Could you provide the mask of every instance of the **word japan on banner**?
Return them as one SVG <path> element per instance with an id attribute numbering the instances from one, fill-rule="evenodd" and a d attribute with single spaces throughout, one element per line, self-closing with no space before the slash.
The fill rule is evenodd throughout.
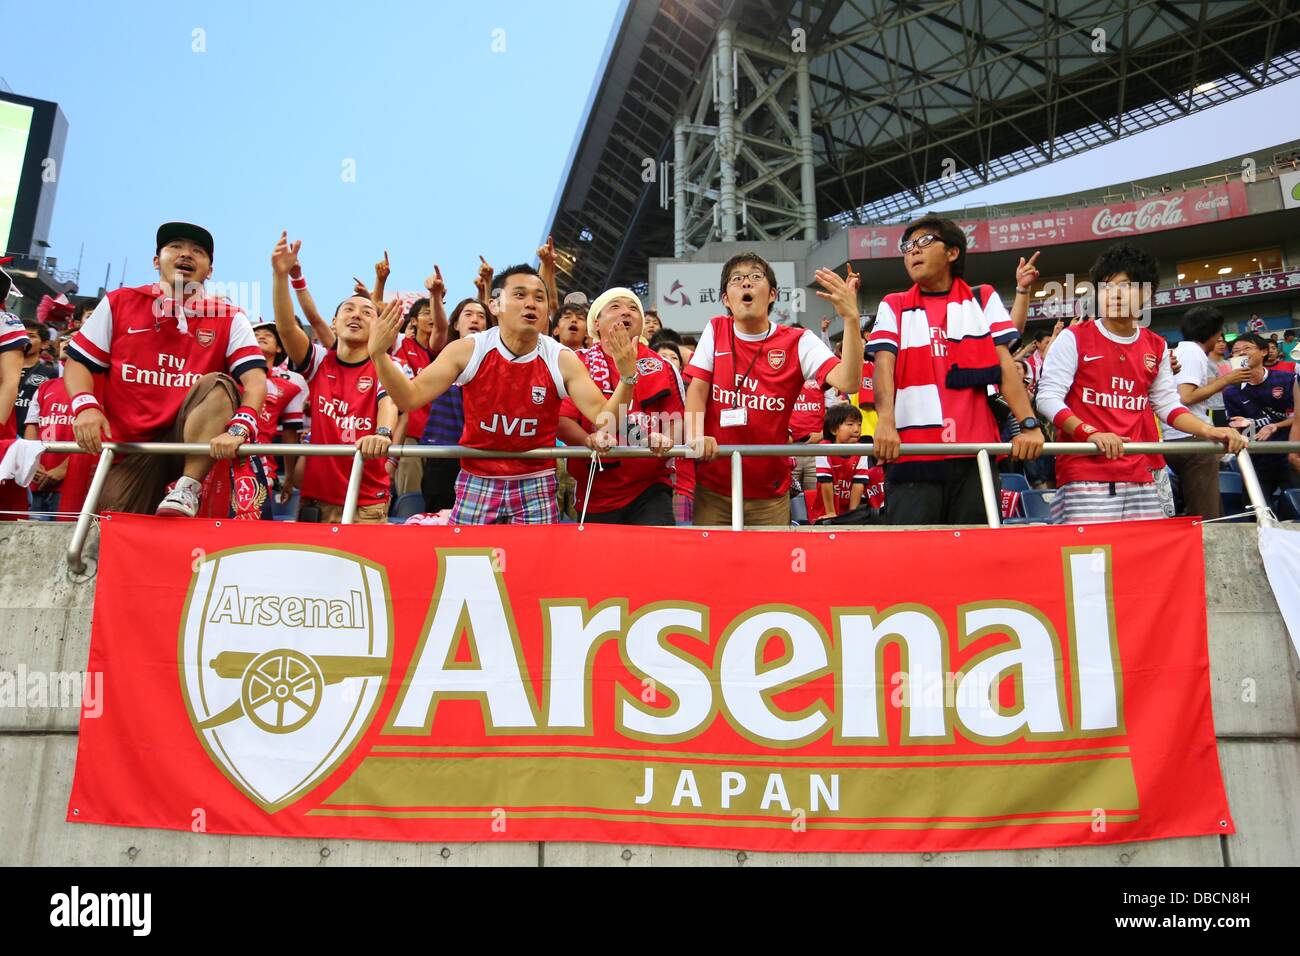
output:
<path id="1" fill-rule="evenodd" d="M 1210 705 L 1200 530 L 1188 522 L 1017 529 L 1013 550 L 1006 531 L 751 534 L 639 528 L 389 528 L 189 522 L 183 536 L 172 525 L 116 514 L 105 520 L 89 670 L 106 672 L 101 714 L 84 713 L 68 820 L 193 830 L 200 814 L 206 832 L 424 840 L 588 840 L 782 850 L 946 850 L 1071 845 L 1232 832 L 1216 754 Z"/>

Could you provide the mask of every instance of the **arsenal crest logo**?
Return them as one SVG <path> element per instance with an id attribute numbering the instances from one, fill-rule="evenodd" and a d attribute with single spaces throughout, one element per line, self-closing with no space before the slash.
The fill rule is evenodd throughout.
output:
<path id="1" fill-rule="evenodd" d="M 786 351 L 783 349 L 770 349 L 766 355 L 767 361 L 772 370 L 776 371 L 781 369 L 784 365 L 786 360 Z"/>
<path id="2" fill-rule="evenodd" d="M 208 328 L 201 328 L 196 330 L 195 334 L 195 338 L 199 345 L 206 347 L 211 345 L 215 339 L 215 331 Z"/>
<path id="3" fill-rule="evenodd" d="M 1143 359 L 1145 367 L 1148 373 L 1155 373 L 1157 366 L 1157 359 L 1154 354 L 1149 352 L 1144 354 Z"/>
<path id="4" fill-rule="evenodd" d="M 1285 391 L 1283 387 L 1279 386 L 1272 389 L 1272 397 L 1276 400 L 1283 398 Z"/>
<path id="5" fill-rule="evenodd" d="M 647 357 L 638 359 L 637 363 L 638 373 L 642 375 L 649 375 L 659 371 L 663 366 L 663 362 L 657 359 Z"/>
<path id="6" fill-rule="evenodd" d="M 375 715 L 391 665 L 388 584 L 381 568 L 345 553 L 274 545 L 210 554 L 195 572 L 179 635 L 179 665 L 181 689 L 190 721 L 210 759 L 232 784 L 266 812 L 273 813 L 303 796 L 345 762 Z"/>
<path id="7" fill-rule="evenodd" d="M 534 404 L 540 405 L 544 403 L 546 396 L 546 389 L 542 386 L 531 386 L 531 397 Z"/>
<path id="8" fill-rule="evenodd" d="M 357 384 L 358 390 L 363 393 L 369 392 L 373 385 L 373 378 L 369 376 L 364 376 L 359 378 Z"/>

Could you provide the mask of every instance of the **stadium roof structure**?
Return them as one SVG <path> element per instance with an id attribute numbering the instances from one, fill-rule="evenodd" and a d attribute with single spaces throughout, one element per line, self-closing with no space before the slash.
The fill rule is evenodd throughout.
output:
<path id="1" fill-rule="evenodd" d="M 683 255 L 710 240 L 817 239 L 840 224 L 892 221 L 990 182 L 1079 153 L 1300 74 L 1300 15 L 1292 0 L 915 0 L 624 0 L 547 225 L 561 249 L 561 285 L 591 292 L 614 285 L 642 286 L 651 256 Z"/>

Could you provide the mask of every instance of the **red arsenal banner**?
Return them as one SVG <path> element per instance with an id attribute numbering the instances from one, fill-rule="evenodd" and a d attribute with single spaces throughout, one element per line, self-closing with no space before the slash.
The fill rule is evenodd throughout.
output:
<path id="1" fill-rule="evenodd" d="M 1026 250 L 1039 247 L 1104 239 L 1129 239 L 1152 233 L 1249 215 L 1244 183 L 1234 180 L 1223 184 L 1158 195 L 1128 202 L 1036 213 L 1031 215 L 983 220 L 960 220 L 957 224 L 966 232 L 969 252 L 980 253 L 1004 250 Z M 849 258 L 854 259 L 894 258 L 901 255 L 898 249 L 905 226 L 852 227 L 849 231 Z"/>
<path id="2" fill-rule="evenodd" d="M 931 851 L 1075 845 L 1234 832 L 1218 767 L 1210 703 L 1201 530 L 1188 520 L 991 530 L 742 532 L 602 527 L 418 528 L 172 520 L 113 515 L 104 520 L 89 669 L 105 674 L 101 714 L 84 713 L 68 821 L 242 834 L 453 841 L 581 840 L 774 850 Z"/>

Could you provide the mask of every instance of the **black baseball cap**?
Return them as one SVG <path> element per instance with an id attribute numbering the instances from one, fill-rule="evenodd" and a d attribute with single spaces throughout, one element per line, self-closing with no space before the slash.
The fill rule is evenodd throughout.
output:
<path id="1" fill-rule="evenodd" d="M 184 239 L 192 241 L 205 250 L 211 262 L 213 258 L 214 244 L 213 238 L 210 232 L 197 224 L 180 221 L 163 223 L 158 229 L 157 233 L 156 254 L 168 243 L 177 239 Z"/>

